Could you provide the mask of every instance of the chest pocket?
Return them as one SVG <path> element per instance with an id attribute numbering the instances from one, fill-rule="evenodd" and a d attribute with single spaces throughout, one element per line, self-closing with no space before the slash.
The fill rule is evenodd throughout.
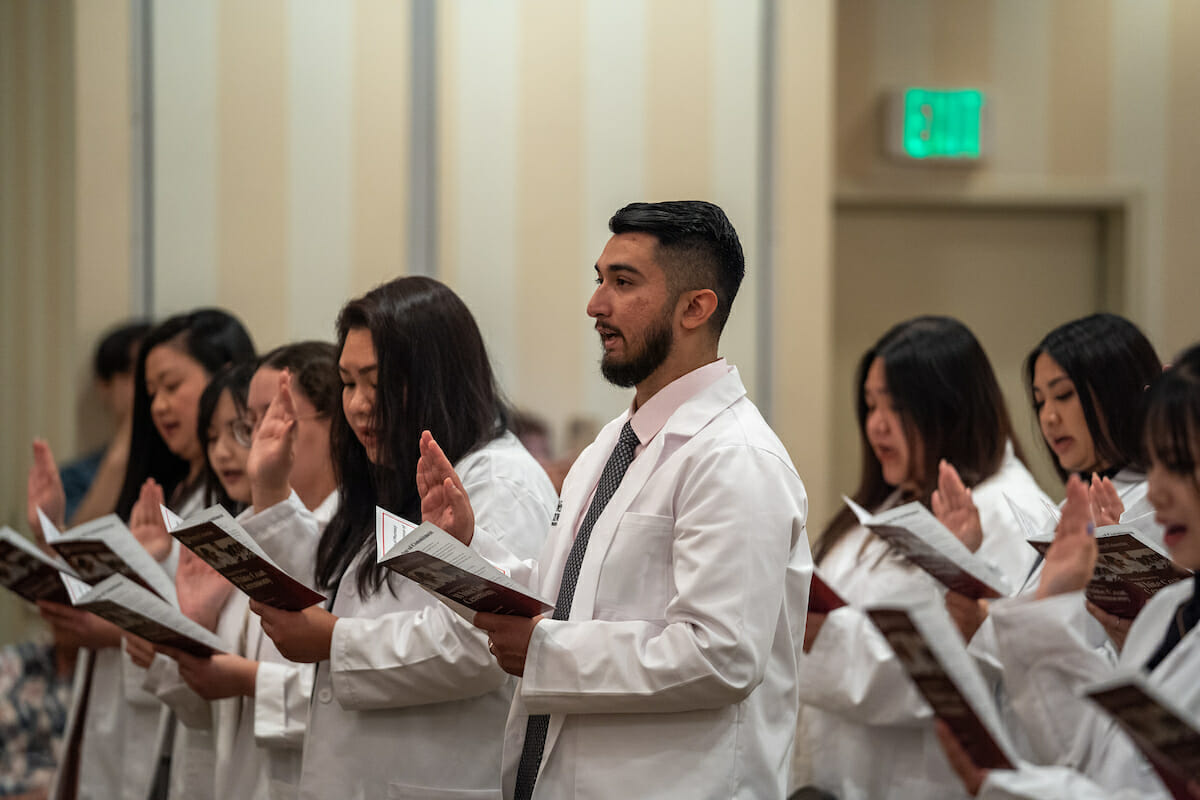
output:
<path id="1" fill-rule="evenodd" d="M 602 565 L 595 606 L 595 618 L 600 619 L 625 620 L 631 619 L 665 621 L 665 610 L 674 593 L 672 561 L 674 521 L 671 517 L 627 512 L 621 519 Z"/>

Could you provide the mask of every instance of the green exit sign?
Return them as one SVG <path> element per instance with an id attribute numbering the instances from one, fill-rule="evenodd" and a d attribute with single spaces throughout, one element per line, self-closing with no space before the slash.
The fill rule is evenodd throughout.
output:
<path id="1" fill-rule="evenodd" d="M 950 89 L 908 88 L 893 94 L 889 119 L 889 151 L 902 158 L 922 160 L 976 161 L 982 158 L 985 124 L 986 97 L 982 91 L 975 89 Z"/>

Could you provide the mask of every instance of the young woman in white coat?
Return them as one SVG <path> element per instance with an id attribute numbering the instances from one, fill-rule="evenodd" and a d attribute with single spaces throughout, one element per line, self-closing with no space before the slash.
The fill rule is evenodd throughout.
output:
<path id="1" fill-rule="evenodd" d="M 1162 529 L 1155 522 L 1145 494 L 1147 461 L 1141 436 L 1146 406 L 1147 388 L 1161 373 L 1161 364 L 1152 345 L 1134 324 L 1116 314 L 1098 313 L 1061 325 L 1047 334 L 1027 356 L 1023 372 L 1027 390 L 1046 449 L 1062 480 L 1075 473 L 1091 485 L 1090 495 L 1098 525 L 1124 522 L 1161 541 Z M 947 595 L 946 605 L 982 669 L 993 685 L 999 685 L 1001 668 L 995 654 L 994 632 L 987 621 L 987 602 L 975 602 L 952 592 Z M 1108 638 L 1120 643 L 1132 621 L 1116 617 L 1088 604 L 1097 621 L 1087 621 L 1088 635 L 1098 650 L 1115 660 L 1116 652 Z M 1040 731 L 1014 732 L 1019 747 L 1028 758 L 1049 762 L 1057 757 L 1057 742 L 1045 740 Z M 950 505 L 962 507 L 971 505 L 953 480 L 941 493 Z M 1042 564 L 1040 558 L 1018 588 L 1022 594 L 1035 591 Z M 965 537 L 965 543 L 974 548 L 978 533 Z M 1002 695 L 1002 713 L 1008 712 Z"/>
<path id="2" fill-rule="evenodd" d="M 962 790 L 936 742 L 931 712 L 862 608 L 889 598 L 940 597 L 945 589 L 860 525 L 847 508 L 834 518 L 815 544 L 815 560 L 825 579 L 851 604 L 826 615 L 809 613 L 800 670 L 800 757 L 810 759 L 810 784 L 845 800 L 889 797 L 930 799 L 962 797 Z M 1034 556 L 1013 521 L 1005 497 L 1033 511 L 1046 500 L 1021 460 L 1011 437 L 1011 423 L 990 364 L 976 338 L 959 321 L 944 317 L 920 317 L 895 326 L 864 354 L 857 373 L 856 396 L 862 445 L 862 477 L 853 499 L 874 512 L 916 499 L 929 505 L 942 460 L 954 465 L 972 491 L 985 523 L 981 554 L 1016 584 L 1026 575 Z"/>
<path id="3" fill-rule="evenodd" d="M 218 483 L 233 501 L 247 507 L 238 518 L 260 545 L 301 580 L 311 581 L 316 539 L 327 521 L 318 514 L 336 494 L 329 448 L 330 422 L 340 403 L 340 384 L 336 378 L 336 348 L 329 343 L 303 342 L 268 352 L 252 376 L 238 369 L 238 386 L 223 387 L 207 428 L 210 483 Z M 202 762 L 185 777 L 172 770 L 172 797 L 216 796 L 258 800 L 294 796 L 313 667 L 286 662 L 263 635 L 256 616 L 249 613 L 247 596 L 230 590 L 219 576 L 198 568 L 191 580 L 205 587 L 197 594 L 215 601 L 222 587 L 229 597 L 216 616 L 215 630 L 227 641 L 228 651 L 203 660 L 177 651 L 167 651 L 179 668 L 160 659 L 149 671 L 158 695 L 171 704 L 195 745 L 192 753 L 201 761 L 208 749 L 207 771 Z M 219 374 L 206 392 L 205 400 L 221 380 Z M 206 424 L 206 403 L 202 402 L 201 426 Z M 301 489 L 313 507 L 308 509 L 300 498 Z M 213 628 L 211 616 L 197 620 Z M 290 489 L 293 475 L 299 488 Z"/>
<path id="4" fill-rule="evenodd" d="M 442 283 L 423 277 L 405 277 L 387 283 L 344 306 L 337 321 L 343 412 L 333 425 L 333 448 L 341 499 L 338 511 L 320 539 L 317 555 L 317 584 L 330 598 L 330 609 L 315 606 L 298 613 L 251 605 L 282 654 L 298 662 L 318 662 L 298 795 L 309 800 L 332 797 L 378 800 L 389 798 L 483 798 L 500 796 L 500 752 L 512 686 L 487 649 L 487 637 L 417 585 L 376 566 L 375 505 L 413 521 L 421 519 L 415 474 L 422 429 L 435 430 L 466 481 L 482 498 L 480 524 L 530 558 L 537 553 L 557 500 L 546 473 L 505 427 L 505 412 L 478 327 L 462 301 Z"/>
<path id="5" fill-rule="evenodd" d="M 196 429 L 199 398 L 211 376 L 225 364 L 254 358 L 253 343 L 238 319 L 219 309 L 201 309 L 169 318 L 152 329 L 144 339 L 136 363 L 130 452 L 139 456 L 130 459 L 115 512 L 128 522 L 135 535 L 144 530 L 130 515 L 146 484 L 163 489 L 172 508 L 181 514 L 201 508 L 199 481 L 203 466 L 203 451 Z M 94 616 L 66 607 L 48 607 L 43 610 L 51 624 L 76 629 L 90 653 L 79 661 L 63 760 L 51 796 L 56 798 L 77 790 L 78 799 L 144 800 L 157 766 L 146 754 L 154 751 L 162 704 L 141 688 L 145 673 L 122 655 L 119 629 L 98 622 Z M 35 443 L 35 464 L 30 481 L 30 507 L 49 503 L 57 509 L 62 486 L 44 465 L 54 466 L 48 450 L 38 455 Z M 142 543 L 173 574 L 178 550 L 169 538 L 150 534 Z"/>
<path id="6" fill-rule="evenodd" d="M 1200 578 L 1191 577 L 1159 591 L 1135 618 L 1115 667 L 1095 651 L 1081 634 L 1080 620 L 1087 616 L 1082 591 L 1092 577 L 1097 551 L 1089 502 L 1081 480 L 1070 479 L 1067 501 L 1035 595 L 996 603 L 992 616 L 1014 705 L 1028 727 L 1042 728 L 1062 740 L 1066 754 L 1058 766 L 988 771 L 977 769 L 945 727 L 940 732 L 951 758 L 970 793 L 985 798 L 1122 798 L 1166 798 L 1172 796 L 1131 742 L 1104 712 L 1077 695 L 1082 686 L 1120 673 L 1139 672 L 1153 687 L 1194 716 L 1200 716 L 1200 629 Z M 1181 356 L 1151 388 L 1145 433 L 1150 460 L 1147 496 L 1165 530 L 1164 542 L 1175 564 L 1195 572 L 1200 569 L 1200 347 L 1195 346 Z M 1200 785 L 1176 788 L 1200 798 Z"/>

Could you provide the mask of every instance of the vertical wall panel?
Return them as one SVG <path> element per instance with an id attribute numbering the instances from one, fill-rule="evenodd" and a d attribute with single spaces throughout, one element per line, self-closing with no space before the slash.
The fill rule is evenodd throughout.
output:
<path id="1" fill-rule="evenodd" d="M 583 60 L 583 166 L 581 243 L 577 289 L 571 301 L 581 312 L 595 287 L 593 266 L 609 236 L 607 220 L 620 207 L 636 200 L 648 199 L 646 172 L 648 142 L 644 133 L 647 122 L 646 56 L 648 31 L 645 4 L 639 0 L 586 0 L 584 5 Z M 587 334 L 577 339 L 577 363 L 573 378 L 582 387 L 583 399 L 579 411 L 605 421 L 629 403 L 625 395 L 604 381 L 598 367 L 601 351 L 597 337 L 587 321 Z"/>
<path id="2" fill-rule="evenodd" d="M 1107 173 L 1108 153 L 1109 94 L 1111 79 L 1111 4 L 1083 0 L 1055 0 L 1051 21 L 1053 46 L 1050 61 L 1050 103 L 1047 123 L 1050 133 L 1049 167 L 1052 174 L 1064 176 L 1103 176 Z"/>
<path id="3" fill-rule="evenodd" d="M 154 108 L 153 211 L 154 226 L 153 303 L 155 313 L 160 316 L 182 311 L 201 303 L 216 303 L 218 294 L 218 220 L 217 216 L 218 162 L 218 26 L 219 4 L 208 0 L 159 1 L 152 4 L 152 103 Z"/>
<path id="4" fill-rule="evenodd" d="M 258 347 L 265 348 L 284 342 L 287 332 L 288 271 L 287 266 L 287 201 L 290 181 L 287 175 L 289 144 L 286 80 L 287 76 L 287 5 L 281 0 L 264 0 L 252 3 L 222 0 L 219 7 L 218 42 L 218 128 L 219 142 L 218 187 L 218 302 L 240 316 L 250 328 Z"/>
<path id="5" fill-rule="evenodd" d="M 574 375 L 577 341 L 589 329 L 582 302 L 574 302 L 580 274 L 590 272 L 588 264 L 579 259 L 583 167 L 582 144 L 582 9 L 579 4 L 545 0 L 527 0 L 520 4 L 520 45 L 517 66 L 520 83 L 516 133 L 516 245 L 515 283 L 523 289 L 513 297 L 517 348 L 509 357 L 516 367 L 517 381 L 506 388 L 514 400 L 558 423 L 580 407 L 580 385 L 565 378 Z"/>
<path id="6" fill-rule="evenodd" d="M 408 272 L 404 259 L 407 248 L 410 94 L 410 68 L 409 49 L 412 3 L 389 0 L 364 0 L 356 5 L 353 57 L 355 62 L 352 96 L 352 157 L 353 163 L 351 215 L 352 233 L 349 294 L 358 295 L 376 284 Z"/>
<path id="7" fill-rule="evenodd" d="M 1167 97 L 1169 89 L 1169 47 L 1145 48 L 1145 42 L 1170 40 L 1170 0 L 1145 0 L 1136 4 L 1119 0 L 1112 4 L 1113 16 L 1111 31 L 1113 38 L 1111 101 L 1109 112 L 1109 140 L 1108 171 L 1118 182 L 1138 184 L 1142 191 L 1141 202 L 1135 212 L 1140 214 L 1135 232 L 1143 238 L 1133 244 L 1142 257 L 1127 266 L 1126 282 L 1129 306 L 1124 310 L 1145 327 L 1152 340 L 1162 341 L 1163 225 L 1164 191 L 1167 167 Z"/>
<path id="8" fill-rule="evenodd" d="M 712 4 L 687 0 L 651 0 L 647 5 L 647 41 L 653 44 L 646 49 L 646 91 L 651 101 L 646 105 L 647 168 L 647 200 L 693 199 L 711 197 L 712 182 L 709 168 L 712 137 L 712 107 L 713 61 L 711 51 Z"/>
<path id="9" fill-rule="evenodd" d="M 764 267 L 764 255 L 757 251 L 759 228 L 759 154 L 761 111 L 760 76 L 762 3 L 757 0 L 712 0 L 713 14 L 708 48 L 712 59 L 711 146 L 708 158 L 712 186 L 709 198 L 723 208 L 737 229 L 746 257 L 746 276 L 721 339 L 721 355 L 737 366 L 743 382 L 753 398 L 758 381 L 757 349 L 756 345 L 758 284 Z"/>
<path id="10" fill-rule="evenodd" d="M 1041 0 L 1004 0 L 993 4 L 991 24 L 994 38 L 991 49 L 992 95 L 995 101 L 992 125 L 994 147 L 989 155 L 990 168 L 1000 173 L 1038 175 L 1044 173 L 1049 159 L 1048 129 L 1046 123 L 1049 106 L 1049 64 L 1051 48 L 1051 27 L 1052 5 Z"/>
<path id="11" fill-rule="evenodd" d="M 473 312 L 488 341 L 492 361 L 504 386 L 513 386 L 517 378 L 518 344 L 514 313 L 516 293 L 516 160 L 516 108 L 520 102 L 517 68 L 519 41 L 518 10 L 516 4 L 463 0 L 456 5 L 457 53 L 459 57 L 454 92 L 456 123 L 449 156 L 457 161 L 454 192 L 456 203 L 452 215 L 442 221 L 452 229 L 456 245 L 453 285 Z"/>
<path id="12" fill-rule="evenodd" d="M 1196 142 L 1200 140 L 1200 71 L 1197 64 L 1197 42 L 1200 38 L 1200 5 L 1190 0 L 1172 0 L 1169 24 L 1169 79 L 1167 99 L 1167 147 L 1165 159 L 1170 168 L 1166 176 L 1164 192 L 1164 216 L 1166 231 L 1164 278 L 1161 289 L 1166 302 L 1163 324 L 1162 356 L 1169 359 L 1185 347 L 1200 341 L 1200 324 L 1197 320 L 1197 300 L 1200 296 L 1200 269 L 1197 255 L 1200 251 L 1200 227 L 1196 223 L 1197 210 L 1200 206 L 1200 183 L 1195 179 L 1200 172 L 1200 159 L 1197 155 Z"/>
<path id="13" fill-rule="evenodd" d="M 356 5 L 351 3 L 329 3 L 310 0 L 291 0 L 288 9 L 288 145 L 287 180 L 288 194 L 287 257 L 286 334 L 289 339 L 330 338 L 336 312 L 349 293 L 351 267 L 352 129 L 353 120 L 352 88 L 353 52 Z"/>

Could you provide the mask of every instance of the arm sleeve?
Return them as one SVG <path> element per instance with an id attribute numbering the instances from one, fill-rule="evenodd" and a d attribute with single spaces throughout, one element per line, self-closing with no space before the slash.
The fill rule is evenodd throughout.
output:
<path id="1" fill-rule="evenodd" d="M 541 621 L 533 630 L 520 690 L 529 713 L 656 713 L 720 707 L 742 701 L 762 681 L 782 616 L 806 606 L 812 567 L 804 531 L 806 500 L 798 476 L 774 454 L 741 445 L 713 448 L 697 456 L 697 463 L 679 468 L 684 479 L 675 493 L 674 504 L 678 511 L 671 525 L 667 567 L 674 587 L 662 619 Z"/>
<path id="2" fill-rule="evenodd" d="M 487 649 L 487 636 L 430 594 L 422 608 L 392 612 L 375 618 L 342 618 L 336 623 L 331 645 L 330 674 L 335 696 L 346 709 L 370 709 L 415 705 L 456 700 L 491 692 L 510 680 Z M 477 533 L 513 558 L 532 557 L 541 546 L 556 500 L 546 474 L 523 450 L 513 459 L 499 442 L 495 451 L 484 450 L 461 463 L 461 479 L 475 510 Z"/>
<path id="3" fill-rule="evenodd" d="M 177 664 L 172 660 L 160 654 L 156 654 L 148 670 L 139 670 L 144 677 L 144 681 L 139 691 L 144 695 L 150 696 L 155 704 L 160 702 L 168 706 L 175 714 L 179 721 L 189 728 L 207 730 L 213 727 L 211 705 L 192 690 L 180 677 Z M 134 669 L 138 668 L 130 662 Z"/>
<path id="4" fill-rule="evenodd" d="M 300 748 L 303 744 L 306 731 L 310 700 L 316 665 L 307 664 L 277 663 L 263 660 L 259 662 L 256 678 L 254 710 L 254 732 L 257 745 L 266 748 Z"/>

